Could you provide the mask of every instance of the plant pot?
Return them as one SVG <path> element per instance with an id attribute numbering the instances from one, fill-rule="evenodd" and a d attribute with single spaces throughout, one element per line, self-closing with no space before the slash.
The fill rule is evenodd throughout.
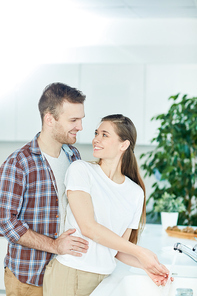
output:
<path id="1" fill-rule="evenodd" d="M 173 226 L 177 225 L 178 218 L 178 214 L 180 213 L 177 212 L 161 212 L 161 219 L 162 227 L 165 231 L 167 227 L 170 226 L 172 227 Z"/>

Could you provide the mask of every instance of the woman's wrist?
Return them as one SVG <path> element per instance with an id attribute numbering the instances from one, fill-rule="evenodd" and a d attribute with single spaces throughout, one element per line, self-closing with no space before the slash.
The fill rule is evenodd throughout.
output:
<path id="1" fill-rule="evenodd" d="M 131 256 L 132 255 L 134 256 L 138 259 L 139 258 L 141 253 L 142 253 L 143 248 L 134 244 L 129 242 L 131 244 L 132 244 Z"/>

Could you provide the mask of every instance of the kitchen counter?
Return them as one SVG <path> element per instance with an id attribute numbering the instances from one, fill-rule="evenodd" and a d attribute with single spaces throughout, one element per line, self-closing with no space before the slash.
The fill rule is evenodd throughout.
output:
<path id="1" fill-rule="evenodd" d="M 145 228 L 140 238 L 138 245 L 145 247 L 156 253 L 160 262 L 169 267 L 172 263 L 175 253 L 178 253 L 176 263 L 178 265 L 192 266 L 197 268 L 197 263 L 185 255 L 174 251 L 172 246 L 177 242 L 179 242 L 192 247 L 197 243 L 193 240 L 189 240 L 172 237 L 168 236 L 166 232 L 163 230 L 161 225 L 151 224 L 146 224 Z M 120 262 L 117 262 L 117 266 L 113 273 L 108 277 L 99 285 L 91 295 L 92 296 L 105 296 L 109 295 L 111 290 L 122 280 L 122 278 L 129 274 L 133 273 L 142 274 L 146 274 L 139 269 L 128 266 Z M 0 237 L 0 295 L 2 290 L 4 290 L 4 276 L 3 261 L 6 253 L 7 245 L 7 241 L 2 237 Z"/>
<path id="2" fill-rule="evenodd" d="M 173 247 L 175 243 L 179 242 L 192 248 L 197 242 L 193 240 L 183 239 L 168 236 L 168 234 L 163 230 L 161 225 L 151 224 L 146 224 L 145 228 L 139 240 L 138 245 L 147 248 L 156 253 L 160 263 L 166 265 L 169 269 L 172 264 L 175 255 L 177 256 L 175 264 L 177 265 L 189 267 L 197 269 L 197 263 L 187 256 L 178 252 L 173 250 Z M 145 274 L 145 272 L 140 269 L 131 267 L 117 261 L 117 266 L 113 273 L 102 282 L 93 292 L 90 296 L 101 296 L 99 295 L 106 296 L 111 295 L 111 291 L 118 285 L 125 276 L 132 274 Z"/>

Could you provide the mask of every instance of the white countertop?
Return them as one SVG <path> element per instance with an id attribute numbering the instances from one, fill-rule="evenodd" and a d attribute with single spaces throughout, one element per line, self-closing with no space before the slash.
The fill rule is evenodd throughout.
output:
<path id="1" fill-rule="evenodd" d="M 156 253 L 160 262 L 161 263 L 168 266 L 171 266 L 173 260 L 176 252 L 177 254 L 176 265 L 189 266 L 193 266 L 197 268 L 197 263 L 187 256 L 178 252 L 173 250 L 173 247 L 175 243 L 179 242 L 183 244 L 188 246 L 193 247 L 197 242 L 193 240 L 183 239 L 168 236 L 166 232 L 163 230 L 161 225 L 151 224 L 146 224 L 145 228 L 139 240 L 138 245 L 142 246 L 149 249 L 155 253 Z M 102 282 L 94 291 L 90 296 L 108 296 L 113 289 L 115 284 L 116 286 L 123 278 L 125 276 L 132 272 L 140 274 L 145 274 L 145 272 L 140 270 L 136 268 L 130 267 L 120 262 L 117 262 L 117 266 L 113 273 Z"/>
<path id="2" fill-rule="evenodd" d="M 171 265 L 172 261 L 172 259 L 174 256 L 174 252 L 173 247 L 175 243 L 179 242 L 185 245 L 193 247 L 197 242 L 197 241 L 194 240 L 184 239 L 173 237 L 168 236 L 168 234 L 163 230 L 161 225 L 151 224 L 147 224 L 142 234 L 138 244 L 139 245 L 149 249 L 157 254 L 158 258 L 159 258 L 160 262 L 166 265 Z M 178 258 L 176 263 L 180 265 L 187 265 L 196 266 L 197 268 L 197 264 L 191 259 L 187 256 L 183 254 L 179 254 Z M 180 228 L 186 227 L 184 226 L 180 226 Z"/>

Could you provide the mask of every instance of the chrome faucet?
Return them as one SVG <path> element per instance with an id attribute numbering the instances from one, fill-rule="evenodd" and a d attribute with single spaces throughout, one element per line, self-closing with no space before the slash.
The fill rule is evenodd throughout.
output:
<path id="1" fill-rule="evenodd" d="M 188 256 L 196 262 L 197 262 L 197 244 L 191 249 L 188 247 L 180 243 L 175 243 L 174 246 L 174 250 L 176 250 L 180 252 L 181 253 L 183 253 Z"/>

